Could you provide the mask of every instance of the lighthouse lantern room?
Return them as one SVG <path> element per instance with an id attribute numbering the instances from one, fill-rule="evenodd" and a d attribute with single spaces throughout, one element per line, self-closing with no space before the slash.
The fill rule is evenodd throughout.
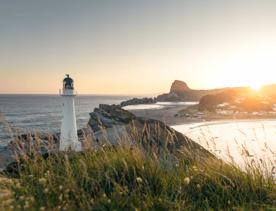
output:
<path id="1" fill-rule="evenodd" d="M 74 82 L 72 78 L 67 74 L 65 79 L 63 81 L 63 88 L 61 94 L 61 95 L 63 99 L 63 107 L 62 114 L 63 114 L 61 126 L 60 143 L 59 150 L 62 151 L 69 151 L 67 150 L 80 151 L 81 149 L 81 144 L 78 140 L 77 129 L 76 119 L 75 108 L 74 99 L 75 95 L 74 86 Z"/>

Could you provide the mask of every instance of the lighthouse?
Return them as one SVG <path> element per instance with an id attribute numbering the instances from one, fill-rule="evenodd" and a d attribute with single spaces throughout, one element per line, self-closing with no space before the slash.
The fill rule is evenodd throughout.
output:
<path id="1" fill-rule="evenodd" d="M 74 99 L 75 95 L 74 86 L 74 82 L 72 78 L 71 79 L 67 73 L 65 80 L 64 78 L 63 83 L 63 88 L 60 95 L 62 96 L 63 100 L 63 107 L 62 114 L 63 114 L 61 127 L 60 142 L 59 150 L 62 151 L 69 151 L 67 150 L 80 151 L 81 149 L 81 144 L 78 140 L 77 129 L 76 119 L 75 108 Z"/>

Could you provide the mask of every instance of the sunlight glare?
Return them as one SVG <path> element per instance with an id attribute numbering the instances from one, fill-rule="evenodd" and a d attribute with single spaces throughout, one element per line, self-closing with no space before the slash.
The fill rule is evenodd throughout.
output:
<path id="1" fill-rule="evenodd" d="M 214 81 L 211 77 L 215 77 L 214 74 L 210 77 L 210 81 L 213 83 L 214 87 L 226 87 L 243 86 L 247 86 L 251 87 L 255 91 L 259 91 L 263 85 L 269 84 L 273 84 L 275 80 L 275 72 L 276 64 L 274 56 L 276 52 L 272 52 L 268 50 L 255 49 L 255 51 L 251 51 L 237 52 L 232 56 L 224 60 L 221 64 L 217 66 L 216 71 L 217 78 Z"/>
<path id="2" fill-rule="evenodd" d="M 255 83 L 257 84 L 254 84 L 250 85 L 251 89 L 256 92 L 261 90 L 262 85 Z"/>

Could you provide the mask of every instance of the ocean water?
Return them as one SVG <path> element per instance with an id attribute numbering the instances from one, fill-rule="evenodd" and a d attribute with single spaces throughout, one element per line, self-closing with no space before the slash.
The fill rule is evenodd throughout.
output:
<path id="1" fill-rule="evenodd" d="M 235 120 L 231 121 L 221 121 L 179 125 L 173 126 L 174 129 L 184 134 L 204 147 L 221 159 L 228 162 L 233 163 L 244 169 L 248 163 L 256 165 L 260 165 L 260 167 L 264 167 L 264 171 L 271 171 L 276 179 L 276 120 Z"/>
<path id="2" fill-rule="evenodd" d="M 129 110 L 141 110 L 148 109 L 150 110 L 161 109 L 167 106 L 175 106 L 188 105 L 186 106 L 195 105 L 199 103 L 197 102 L 156 102 L 158 103 L 150 104 L 145 104 L 135 105 L 131 105 L 123 107 L 124 109 Z"/>
<path id="3" fill-rule="evenodd" d="M 233 162 L 244 169 L 246 162 L 252 162 L 252 160 L 265 163 L 271 169 L 276 170 L 276 120 L 244 120 L 242 121 L 222 121 L 177 125 L 172 127 L 178 131 L 186 135 L 207 149 L 218 157 L 226 161 Z M 6 145 L 9 140 L 9 134 L 6 129 L 6 123 L 12 128 L 17 130 L 21 133 L 34 131 L 51 132 L 59 132 L 62 114 L 62 97 L 55 95 L 0 95 L 0 111 L 5 120 L 3 124 L 3 118 L 0 118 L 0 146 Z M 118 104 L 122 101 L 132 98 L 134 96 L 77 96 L 75 100 L 78 129 L 85 127 L 89 119 L 89 113 L 93 111 L 100 104 Z M 161 107 L 175 105 L 172 103 L 159 103 L 155 104 L 130 106 L 130 110 L 135 109 L 158 109 Z"/>
<path id="4" fill-rule="evenodd" d="M 0 145 L 7 145 L 10 135 L 7 130 L 6 123 L 12 128 L 19 131 L 20 133 L 24 133 L 32 131 L 53 132 L 58 132 L 60 128 L 62 113 L 62 98 L 57 95 L 0 95 L 0 108 L 1 116 L 4 116 L 6 122 L 3 124 L 3 118 L 1 118 L 0 125 Z M 99 104 L 118 104 L 123 101 L 133 97 L 131 96 L 85 96 L 79 95 L 81 96 L 76 96 L 75 101 L 77 121 L 78 128 L 84 127 L 87 123 L 89 119 L 89 113 L 93 111 L 96 106 L 97 108 Z"/>

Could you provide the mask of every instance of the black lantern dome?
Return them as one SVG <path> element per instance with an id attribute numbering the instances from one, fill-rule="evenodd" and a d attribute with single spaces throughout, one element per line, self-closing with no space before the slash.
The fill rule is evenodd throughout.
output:
<path id="1" fill-rule="evenodd" d="M 63 88 L 66 89 L 74 89 L 74 83 L 73 79 L 69 77 L 69 74 L 67 74 L 65 79 L 63 81 Z"/>

